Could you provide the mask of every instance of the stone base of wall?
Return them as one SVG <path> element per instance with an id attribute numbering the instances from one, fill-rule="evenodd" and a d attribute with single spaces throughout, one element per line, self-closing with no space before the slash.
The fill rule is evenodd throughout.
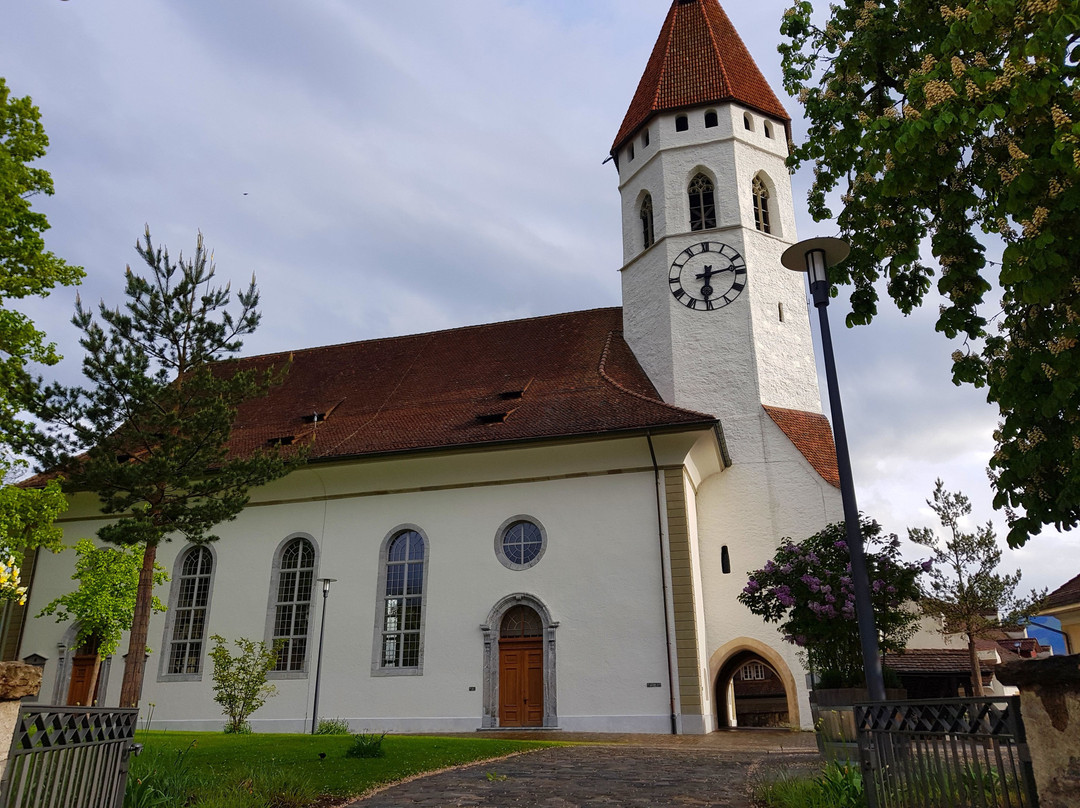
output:
<path id="1" fill-rule="evenodd" d="M 41 668 L 19 662 L 0 662 L 0 777 L 3 773 L 9 754 L 12 739 L 19 714 L 20 700 L 25 697 L 38 695 L 42 677 Z"/>
<path id="2" fill-rule="evenodd" d="M 995 670 L 997 677 L 1002 683 L 1019 687 L 1021 694 L 1021 709 L 1039 795 L 1040 808 L 1075 808 L 1080 792 L 1080 654 L 1068 656 L 1012 662 L 998 666 Z"/>

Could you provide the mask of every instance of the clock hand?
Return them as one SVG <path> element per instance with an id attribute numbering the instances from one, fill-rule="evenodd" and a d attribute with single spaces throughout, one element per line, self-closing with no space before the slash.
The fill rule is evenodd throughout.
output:
<path id="1" fill-rule="evenodd" d="M 696 274 L 695 278 L 704 281 L 701 290 L 702 297 L 707 300 L 713 294 L 713 289 L 710 283 L 712 276 L 722 273 L 731 269 L 730 267 L 718 270 L 714 270 L 711 265 L 705 265 L 703 273 Z"/>

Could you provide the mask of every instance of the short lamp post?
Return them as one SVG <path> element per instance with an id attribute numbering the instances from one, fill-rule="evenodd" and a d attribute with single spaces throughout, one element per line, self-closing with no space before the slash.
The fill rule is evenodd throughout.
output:
<path id="1" fill-rule="evenodd" d="M 826 270 L 848 258 L 850 248 L 844 241 L 836 238 L 823 237 L 806 240 L 789 247 L 782 256 L 781 263 L 788 269 L 808 273 L 809 287 L 818 313 L 840 481 L 847 542 L 850 556 L 857 623 L 863 659 L 863 665 L 869 695 L 872 700 L 885 701 L 885 690 L 863 542 L 855 493 L 827 311 L 830 287 Z"/>
<path id="2" fill-rule="evenodd" d="M 322 585 L 323 604 L 321 618 L 314 693 L 311 734 L 316 733 L 319 714 L 319 701 L 321 677 L 322 654 L 327 602 L 331 586 L 338 579 L 328 578 L 321 578 L 317 581 Z"/>

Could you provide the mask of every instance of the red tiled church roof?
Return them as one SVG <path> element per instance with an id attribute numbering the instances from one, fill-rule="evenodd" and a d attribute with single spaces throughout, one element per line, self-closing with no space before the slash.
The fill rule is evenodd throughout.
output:
<path id="1" fill-rule="evenodd" d="M 724 11 L 716 0 L 674 0 L 612 148 L 612 155 L 657 112 L 726 101 L 734 101 L 787 123 L 790 117 L 764 77 Z"/>
<path id="2" fill-rule="evenodd" d="M 840 483 L 834 442 L 830 424 L 824 415 L 763 405 L 765 410 L 771 418 L 793 443 L 822 478 L 835 487 L 840 487 Z"/>
<path id="3" fill-rule="evenodd" d="M 621 336 L 622 309 L 608 308 L 303 350 L 242 360 L 262 368 L 292 360 L 285 381 L 263 398 L 246 403 L 239 412 L 230 447 L 234 453 L 245 453 L 274 441 L 310 443 L 310 460 L 323 460 L 365 455 L 567 437 L 715 423 L 715 417 L 664 404 Z"/>
<path id="4" fill-rule="evenodd" d="M 1044 610 L 1076 605 L 1080 605 L 1080 575 L 1077 575 L 1057 589 L 1050 593 L 1044 601 L 1043 606 Z"/>

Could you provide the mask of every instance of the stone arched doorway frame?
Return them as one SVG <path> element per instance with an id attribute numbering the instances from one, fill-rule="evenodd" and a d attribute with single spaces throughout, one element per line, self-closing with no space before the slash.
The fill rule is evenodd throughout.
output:
<path id="1" fill-rule="evenodd" d="M 52 704 L 59 705 L 66 705 L 71 682 L 72 670 L 72 658 L 77 650 L 74 646 L 80 626 L 79 621 L 74 621 L 65 631 L 62 639 L 58 646 L 57 671 L 55 680 L 53 684 L 53 697 Z M 96 706 L 103 706 L 107 695 L 107 688 L 111 672 L 112 655 L 101 659 L 98 675 L 98 682 L 96 690 Z"/>
<path id="2" fill-rule="evenodd" d="M 712 653 L 709 663 L 709 672 L 714 694 L 718 692 L 718 679 L 730 662 L 740 655 L 749 653 L 760 657 L 775 671 L 784 686 L 787 705 L 788 718 L 791 726 L 797 728 L 801 726 L 801 717 L 795 680 L 788 666 L 779 653 L 763 642 L 747 637 L 739 637 L 728 642 Z M 728 711 L 728 698 L 715 698 L 717 715 L 717 725 L 721 727 L 731 726 L 730 718 L 721 711 Z M 733 675 L 734 670 L 726 672 L 727 677 Z"/>
<path id="3" fill-rule="evenodd" d="M 493 728 L 498 726 L 499 705 L 499 662 L 498 641 L 502 620 L 507 611 L 516 606 L 523 605 L 528 606 L 537 612 L 543 624 L 544 727 L 557 727 L 556 649 L 555 632 L 559 623 L 553 620 L 547 606 L 536 597 L 526 593 L 516 593 L 502 598 L 490 611 L 486 621 L 479 626 L 483 636 L 483 704 L 482 728 Z"/>

